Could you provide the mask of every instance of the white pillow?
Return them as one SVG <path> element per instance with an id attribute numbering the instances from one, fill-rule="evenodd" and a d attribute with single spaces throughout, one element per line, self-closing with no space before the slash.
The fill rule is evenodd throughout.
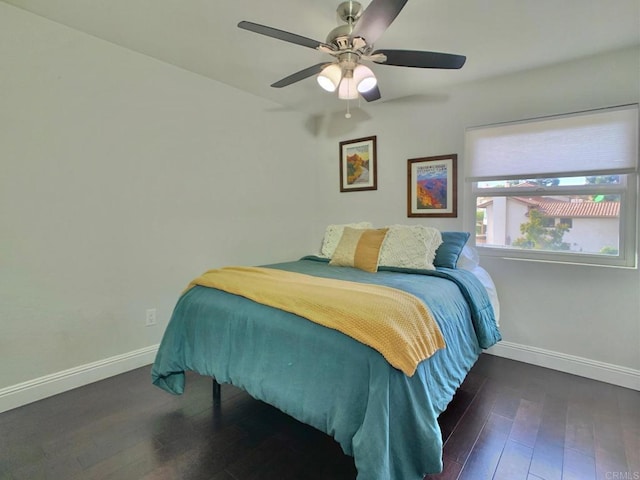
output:
<path id="1" fill-rule="evenodd" d="M 328 225 L 326 229 L 321 249 L 320 256 L 327 258 L 331 258 L 342 236 L 345 227 L 349 227 L 359 229 L 368 229 L 372 228 L 372 224 L 369 222 L 359 222 L 361 223 L 342 224 Z"/>
<path id="2" fill-rule="evenodd" d="M 387 227 L 389 230 L 383 243 L 380 255 L 379 266 L 401 267 L 405 268 L 435 270 L 433 263 L 435 256 L 435 252 L 442 242 L 441 232 L 434 228 L 417 225 L 413 226 L 397 225 Z"/>
<path id="3" fill-rule="evenodd" d="M 457 268 L 468 270 L 470 271 L 474 269 L 479 266 L 479 255 L 477 250 L 469 245 L 465 245 L 461 252 L 456 264 Z"/>
<path id="4" fill-rule="evenodd" d="M 482 266 L 477 266 L 470 270 L 479 280 L 486 289 L 495 314 L 496 323 L 499 327 L 500 324 L 500 304 L 496 287 L 494 282 L 491 276 Z"/>

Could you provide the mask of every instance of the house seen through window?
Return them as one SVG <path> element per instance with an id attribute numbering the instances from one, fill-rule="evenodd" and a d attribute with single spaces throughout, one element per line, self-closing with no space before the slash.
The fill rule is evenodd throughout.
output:
<path id="1" fill-rule="evenodd" d="M 598 189 L 587 195 L 559 195 L 543 194 L 535 189 L 536 182 L 530 180 L 522 182 L 505 182 L 505 186 L 516 189 L 529 188 L 527 192 L 520 195 L 477 197 L 477 218 L 481 224 L 476 229 L 476 245 L 522 248 L 610 255 L 618 255 L 620 243 L 620 210 L 621 196 L 617 194 L 602 195 Z M 578 178 L 561 179 L 566 182 L 578 182 Z"/>

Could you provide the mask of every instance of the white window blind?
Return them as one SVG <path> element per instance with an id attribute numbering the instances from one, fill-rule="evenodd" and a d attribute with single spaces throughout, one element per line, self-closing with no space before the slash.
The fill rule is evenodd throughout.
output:
<path id="1" fill-rule="evenodd" d="M 465 133 L 466 151 L 469 173 L 467 180 L 474 181 L 497 179 L 521 179 L 554 176 L 579 176 L 605 174 L 619 174 L 636 172 L 638 167 L 638 104 L 542 118 L 512 123 L 469 128 Z"/>

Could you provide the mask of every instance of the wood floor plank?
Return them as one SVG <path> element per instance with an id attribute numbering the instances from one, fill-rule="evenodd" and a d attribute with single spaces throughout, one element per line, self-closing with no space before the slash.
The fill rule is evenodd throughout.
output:
<path id="1" fill-rule="evenodd" d="M 443 443 L 447 440 L 455 429 L 461 419 L 472 403 L 477 392 L 469 392 L 469 391 L 461 389 L 457 391 L 453 401 L 449 404 L 446 410 L 440 415 L 439 422 L 441 428 Z"/>
<path id="2" fill-rule="evenodd" d="M 36 462 L 27 464 L 13 471 L 11 476 L 16 480 L 29 480 L 36 479 L 57 480 L 63 478 L 68 478 L 80 472 L 82 468 L 76 458 L 70 456 L 56 457 L 50 458 L 46 457 Z"/>
<path id="3" fill-rule="evenodd" d="M 564 450 L 563 446 L 551 443 L 545 443 L 543 439 L 541 442 L 537 442 L 534 450 L 530 467 L 530 473 L 545 480 L 562 480 L 562 473 L 564 457 Z"/>
<path id="4" fill-rule="evenodd" d="M 568 405 L 565 438 L 565 447 L 579 452 L 594 459 L 595 455 L 594 426 L 593 413 L 591 409 L 579 404 L 572 403 Z"/>
<path id="5" fill-rule="evenodd" d="M 623 433 L 621 425 L 612 423 L 608 420 L 598 415 L 595 416 L 596 428 L 596 446 L 595 450 L 596 470 L 599 478 L 604 478 L 612 472 L 628 472 L 629 468 L 627 463 L 625 446 L 623 438 Z"/>
<path id="6" fill-rule="evenodd" d="M 534 447 L 542 417 L 542 403 L 534 402 L 521 397 L 519 404 L 509 437 L 511 440 L 532 448 Z"/>
<path id="7" fill-rule="evenodd" d="M 640 391 L 635 391 L 628 389 L 618 389 L 617 393 L 619 404 L 619 409 L 622 426 L 622 433 L 629 472 L 638 473 L 636 476 L 640 479 Z"/>
<path id="8" fill-rule="evenodd" d="M 563 467 L 562 480 L 596 480 L 595 459 L 591 456 L 586 455 L 576 450 L 566 448 L 564 453 L 563 462 Z"/>
<path id="9" fill-rule="evenodd" d="M 520 388 L 514 388 L 509 385 L 505 385 L 500 390 L 493 407 L 492 412 L 505 418 L 514 419 L 519 408 L 522 396 L 522 392 Z"/>
<path id="10" fill-rule="evenodd" d="M 630 472 L 640 472 L 640 434 L 639 434 L 632 428 L 623 427 L 623 435 L 628 468 Z M 640 473 L 637 475 L 640 479 Z"/>
<path id="11" fill-rule="evenodd" d="M 0 464 L 3 470 L 10 472 L 21 468 L 25 465 L 41 462 L 47 457 L 39 444 L 26 441 L 15 440 L 5 445 L 0 452 Z"/>
<path id="12" fill-rule="evenodd" d="M 4 413 L 0 415 L 0 480 L 63 478 L 67 480 L 178 480 L 299 480 L 354 480 L 357 472 L 352 458 L 343 454 L 339 445 L 330 437 L 253 398 L 233 386 L 223 384 L 221 406 L 211 406 L 211 380 L 188 372 L 185 395 L 170 395 L 151 385 L 148 366 Z M 503 480 L 600 480 L 640 472 L 640 393 L 606 384 L 490 355 L 482 355 L 439 420 L 445 442 L 443 473 L 427 475 L 425 480 Z"/>
<path id="13" fill-rule="evenodd" d="M 504 448 L 497 467 L 493 480 L 527 480 L 528 474 L 533 452 L 533 448 L 522 444 L 512 440 L 508 440 Z"/>
<path id="14" fill-rule="evenodd" d="M 139 478 L 152 468 L 156 458 L 154 446 L 149 443 L 140 442 L 128 448 L 122 449 L 86 467 L 80 472 L 75 475 L 67 478 L 75 480 L 101 480 L 121 478 Z M 141 464 L 147 468 L 140 469 Z"/>
<path id="15" fill-rule="evenodd" d="M 555 386 L 552 388 L 553 394 L 547 395 L 544 400 L 542 417 L 535 443 L 530 470 L 531 473 L 547 480 L 562 480 L 562 468 L 564 456 L 564 443 L 566 427 L 566 420 L 567 404 L 566 400 L 555 395 L 558 391 Z"/>
<path id="16" fill-rule="evenodd" d="M 449 437 L 445 443 L 443 449 L 446 456 L 456 462 L 464 465 L 476 441 L 490 414 L 499 392 L 499 385 L 492 381 L 487 381 L 482 386 L 480 390 L 467 410 L 462 417 L 456 429 Z"/>
<path id="17" fill-rule="evenodd" d="M 491 413 L 480 433 L 474 446 L 467 459 L 459 476 L 459 480 L 492 480 L 509 434 L 511 429 L 512 421 L 495 413 Z"/>
<path id="18" fill-rule="evenodd" d="M 433 474 L 425 476 L 423 480 L 457 480 L 459 476 L 462 469 L 463 465 L 452 460 L 451 460 L 445 456 L 443 459 L 443 471 L 438 474 Z"/>

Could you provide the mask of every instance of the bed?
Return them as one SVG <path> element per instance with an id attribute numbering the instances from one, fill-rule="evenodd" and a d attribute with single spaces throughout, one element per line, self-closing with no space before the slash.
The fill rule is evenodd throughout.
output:
<path id="1" fill-rule="evenodd" d="M 358 480 L 421 480 L 425 474 L 442 471 L 442 438 L 437 420 L 483 349 L 500 341 L 492 300 L 485 287 L 470 270 L 453 268 L 420 269 L 380 265 L 374 273 L 351 267 L 331 266 L 329 257 L 307 256 L 299 260 L 264 266 L 271 269 L 322 278 L 390 287 L 407 292 L 427 305 L 447 345 L 419 363 L 411 377 L 394 367 L 376 350 L 336 330 L 322 326 L 292 313 L 214 288 L 196 285 L 181 295 L 166 330 L 152 369 L 152 383 L 169 392 L 180 395 L 185 389 L 185 371 L 192 371 L 241 388 L 253 396 L 334 437 L 345 453 L 354 457 Z"/>

